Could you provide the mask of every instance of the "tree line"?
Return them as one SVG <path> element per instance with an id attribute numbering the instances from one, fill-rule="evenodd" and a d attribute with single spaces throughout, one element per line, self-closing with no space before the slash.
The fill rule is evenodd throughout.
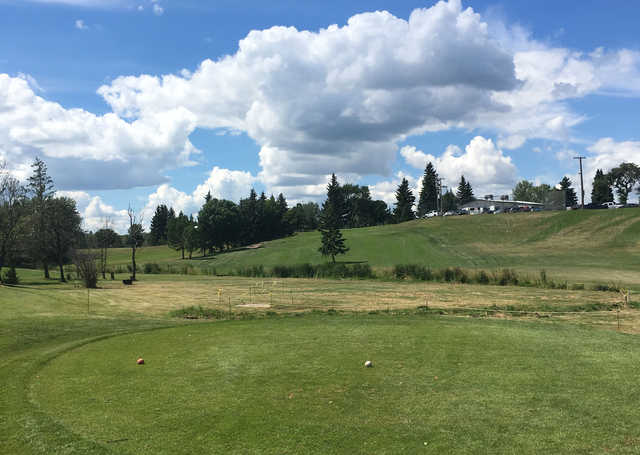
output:
<path id="1" fill-rule="evenodd" d="M 614 189 L 618 197 L 618 202 L 623 205 L 628 203 L 629 198 L 635 188 L 636 192 L 640 194 L 640 170 L 640 166 L 629 162 L 624 162 L 605 173 L 601 169 L 597 169 L 592 182 L 591 201 L 592 205 L 600 205 L 606 202 L 614 202 Z M 564 207 L 574 207 L 578 205 L 578 197 L 570 179 L 566 176 L 561 179 L 556 188 L 544 183 L 536 185 L 532 182 L 525 180 L 518 182 L 512 191 L 513 200 L 547 203 L 553 198 L 556 191 L 564 197 Z"/>

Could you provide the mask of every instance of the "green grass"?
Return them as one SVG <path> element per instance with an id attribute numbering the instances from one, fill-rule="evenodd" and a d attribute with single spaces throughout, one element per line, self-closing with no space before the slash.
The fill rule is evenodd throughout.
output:
<path id="1" fill-rule="evenodd" d="M 635 337 L 562 325 L 537 325 L 509 322 L 400 317 L 309 316 L 238 322 L 222 322 L 126 335 L 82 345 L 51 360 L 31 378 L 29 393 L 35 407 L 75 437 L 68 444 L 112 453 L 163 454 L 220 453 L 266 454 L 297 453 L 448 453 L 638 453 L 640 430 L 635 423 L 639 416 L 635 379 L 640 372 L 640 341 Z M 373 359 L 374 368 L 365 369 L 362 362 Z M 136 357 L 143 356 L 147 365 L 136 366 Z"/>
<path id="2" fill-rule="evenodd" d="M 390 269 L 397 264 L 423 264 L 432 268 L 457 267 L 492 270 L 506 266 L 536 276 L 541 269 L 546 269 L 551 279 L 590 284 L 617 282 L 640 290 L 640 209 L 631 209 L 530 213 L 453 217 L 416 221 L 395 225 L 343 230 L 350 252 L 338 260 L 348 262 L 366 262 L 377 270 Z M 288 238 L 264 243 L 263 247 L 229 252 L 206 258 L 197 257 L 190 261 L 181 261 L 178 253 L 164 246 L 138 249 L 138 263 L 142 266 L 145 262 L 170 263 L 189 263 L 195 267 L 214 267 L 219 274 L 243 267 L 261 265 L 269 268 L 281 264 L 320 263 L 325 261 L 317 251 L 321 239 L 317 232 L 300 233 Z M 116 249 L 111 252 L 111 262 L 122 265 L 129 262 L 129 249 Z"/>

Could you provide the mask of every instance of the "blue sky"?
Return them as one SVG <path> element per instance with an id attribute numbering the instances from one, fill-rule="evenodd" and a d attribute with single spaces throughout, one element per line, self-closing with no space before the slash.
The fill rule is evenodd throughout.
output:
<path id="1" fill-rule="evenodd" d="M 597 167 L 608 168 L 624 160 L 640 163 L 639 111 L 640 81 L 640 3 L 625 1 L 495 1 L 403 2 L 397 1 L 305 2 L 285 1 L 263 2 L 141 0 L 0 0 L 0 143 L 0 156 L 17 176 L 24 177 L 35 154 L 46 160 L 59 189 L 76 198 L 89 228 L 94 228 L 107 216 L 119 227 L 128 204 L 148 212 L 158 203 L 168 203 L 186 211 L 197 211 L 203 191 L 235 200 L 253 187 L 270 192 L 282 192 L 292 201 L 321 200 L 326 175 L 334 170 L 342 180 L 371 185 L 373 195 L 391 202 L 394 188 L 403 176 L 417 189 L 426 160 L 432 160 L 451 186 L 465 173 L 479 196 L 488 192 L 506 194 L 521 178 L 554 184 L 565 174 L 577 182 L 575 154 L 587 155 L 585 178 L 589 182 Z M 386 10 L 389 14 L 362 14 Z"/>

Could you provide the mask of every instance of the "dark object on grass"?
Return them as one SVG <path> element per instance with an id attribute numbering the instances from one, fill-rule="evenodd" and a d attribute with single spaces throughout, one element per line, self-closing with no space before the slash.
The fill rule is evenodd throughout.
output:
<path id="1" fill-rule="evenodd" d="M 138 366 L 139 365 L 144 365 L 144 363 L 145 363 L 143 358 L 138 358 L 136 362 Z"/>
<path id="2" fill-rule="evenodd" d="M 133 281 L 132 279 L 124 279 L 123 281 L 122 279 L 123 284 L 128 285 L 132 285 Z"/>

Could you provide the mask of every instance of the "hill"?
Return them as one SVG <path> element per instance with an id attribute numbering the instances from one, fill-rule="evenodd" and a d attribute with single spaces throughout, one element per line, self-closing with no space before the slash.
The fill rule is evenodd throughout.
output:
<path id="1" fill-rule="evenodd" d="M 350 252 L 339 259 L 345 262 L 366 262 L 378 271 L 403 263 L 419 263 L 435 268 L 454 266 L 477 269 L 491 269 L 507 267 L 536 275 L 543 268 L 556 278 L 587 282 L 614 281 L 640 287 L 640 208 L 611 210 L 525 213 L 454 217 L 413 221 L 401 224 L 343 230 Z M 306 232 L 262 244 L 259 248 L 235 250 L 211 257 L 196 257 L 190 261 L 181 261 L 178 253 L 164 246 L 139 249 L 138 262 L 176 263 L 215 268 L 220 273 L 250 265 L 262 265 L 268 268 L 278 264 L 319 263 L 326 261 L 317 251 L 320 241 L 319 232 Z M 126 264 L 129 259 L 129 249 L 114 249 L 111 253 L 111 264 Z"/>

